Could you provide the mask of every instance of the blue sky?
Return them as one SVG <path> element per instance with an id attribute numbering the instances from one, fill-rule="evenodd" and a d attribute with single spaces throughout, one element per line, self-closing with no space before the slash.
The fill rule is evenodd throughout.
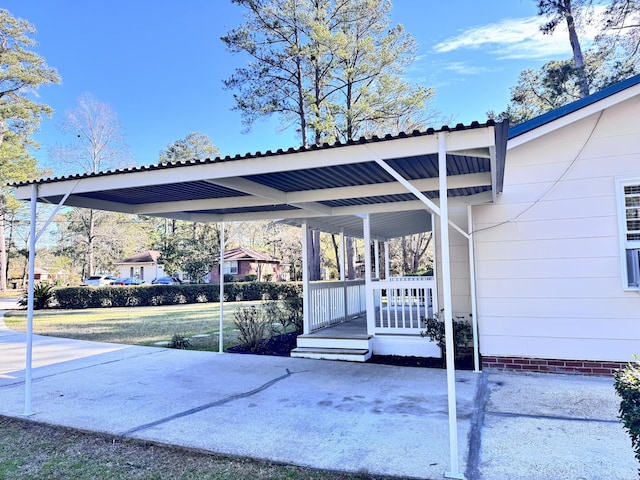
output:
<path id="1" fill-rule="evenodd" d="M 242 10 L 228 0 L 19 0 L 4 0 L 1 5 L 15 16 L 30 21 L 36 28 L 37 51 L 62 77 L 61 85 L 45 86 L 38 90 L 39 100 L 52 106 L 56 114 L 50 119 L 45 119 L 35 138 L 42 146 L 34 155 L 45 165 L 49 164 L 48 148 L 65 142 L 57 127 L 66 110 L 72 108 L 81 93 L 88 92 L 117 111 L 135 163 L 139 165 L 157 163 L 159 150 L 195 130 L 207 134 L 224 156 L 295 146 L 299 143 L 293 132 L 279 132 L 277 121 L 259 121 L 249 134 L 244 133 L 239 113 L 231 110 L 233 99 L 232 92 L 223 89 L 222 84 L 247 59 L 227 52 L 219 37 L 242 22 Z M 486 111 L 504 109 L 509 101 L 509 87 L 516 84 L 519 72 L 526 68 L 538 68 L 550 59 L 570 57 L 570 48 L 566 31 L 560 31 L 552 38 L 539 34 L 535 3 L 531 0 L 500 0 L 489 2 L 474 0 L 393 0 L 392 23 L 401 23 L 419 44 L 418 56 L 407 75 L 411 81 L 437 90 L 433 106 L 452 124 L 486 120 Z"/>

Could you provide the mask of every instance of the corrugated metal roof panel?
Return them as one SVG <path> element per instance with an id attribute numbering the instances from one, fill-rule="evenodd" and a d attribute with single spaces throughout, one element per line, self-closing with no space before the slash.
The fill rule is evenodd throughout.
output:
<path id="1" fill-rule="evenodd" d="M 78 196 L 95 199 L 119 202 L 125 202 L 132 205 L 137 205 L 147 203 L 168 202 L 173 201 L 207 199 L 217 199 L 229 197 L 233 197 L 246 196 L 247 194 L 234 190 L 204 181 L 146 186 L 138 186 L 134 188 L 107 190 L 86 194 L 80 193 Z"/>
<path id="2" fill-rule="evenodd" d="M 203 210 L 189 210 L 188 213 L 211 215 L 226 215 L 243 213 L 254 212 L 269 212 L 302 210 L 299 208 L 294 206 L 281 204 L 273 204 L 275 205 L 270 205 L 247 207 L 228 208 L 216 209 L 215 208 Z"/>

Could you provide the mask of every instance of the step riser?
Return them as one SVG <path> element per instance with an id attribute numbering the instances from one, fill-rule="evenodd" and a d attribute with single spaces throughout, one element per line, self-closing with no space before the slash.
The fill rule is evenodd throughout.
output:
<path id="1" fill-rule="evenodd" d="M 299 336 L 297 339 L 297 347 L 320 348 L 331 348 L 354 349 L 371 349 L 370 339 L 347 339 L 303 337 Z"/>
<path id="2" fill-rule="evenodd" d="M 291 352 L 291 357 L 298 358 L 332 360 L 344 361 L 359 362 L 363 363 L 367 361 L 371 356 L 371 351 L 363 355 L 336 354 L 321 352 L 314 353 L 310 352 L 302 353 Z"/>

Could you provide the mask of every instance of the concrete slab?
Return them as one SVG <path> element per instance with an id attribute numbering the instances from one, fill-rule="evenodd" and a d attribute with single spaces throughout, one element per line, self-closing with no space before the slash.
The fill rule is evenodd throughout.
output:
<path id="1" fill-rule="evenodd" d="M 489 398 L 486 406 L 479 466 L 480 478 L 491 479 L 553 480 L 560 479 L 637 479 L 638 463 L 635 459 L 630 440 L 617 417 L 619 400 L 616 396 L 611 378 L 545 374 L 507 373 L 492 372 L 488 377 Z"/>
<path id="2" fill-rule="evenodd" d="M 135 347 L 34 336 L 34 360 L 31 420 L 146 440 L 325 469 L 418 478 L 440 479 L 449 468 L 446 372 L 442 370 L 262 356 L 185 351 L 151 347 Z M 460 469 L 470 479 L 637 479 L 637 466 L 629 439 L 617 418 L 618 401 L 610 379 L 564 375 L 456 372 Z M 24 336 L 0 326 L 0 415 L 20 417 L 24 411 Z"/>
<path id="3" fill-rule="evenodd" d="M 234 455 L 241 455 L 325 469 L 395 475 L 407 478 L 440 478 L 449 469 L 448 428 L 445 371 L 439 370 L 261 356 L 185 351 L 145 347 L 121 347 L 104 344 L 102 350 L 92 343 L 34 336 L 34 358 L 46 357 L 33 371 L 32 404 L 33 420 Z M 462 472 L 478 375 L 461 371 L 457 376 L 459 419 L 459 444 Z M 24 410 L 23 363 L 20 370 L 4 369 L 0 384 L 0 414 L 19 417 Z M 9 338 L 14 345 L 20 335 L 0 337 L 4 359 L 16 355 L 15 345 L 8 351 L 4 348 Z M 49 362 L 51 348 L 60 350 L 62 362 Z M 69 359 L 69 350 L 77 346 L 75 359 Z"/>

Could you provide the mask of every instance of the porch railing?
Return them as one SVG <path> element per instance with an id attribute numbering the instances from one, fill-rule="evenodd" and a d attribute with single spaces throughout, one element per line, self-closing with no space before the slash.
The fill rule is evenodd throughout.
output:
<path id="1" fill-rule="evenodd" d="M 434 294 L 436 285 L 433 277 L 393 277 L 383 281 L 374 281 L 372 284 L 374 303 L 376 310 L 374 332 L 378 334 L 402 333 L 407 334 L 416 334 L 425 329 L 420 319 L 429 317 L 438 308 L 433 304 L 437 301 Z"/>
<path id="2" fill-rule="evenodd" d="M 349 280 L 347 281 L 325 281 L 311 282 L 309 288 L 309 308 L 310 332 L 339 323 L 366 313 L 365 288 L 365 280 Z"/>

